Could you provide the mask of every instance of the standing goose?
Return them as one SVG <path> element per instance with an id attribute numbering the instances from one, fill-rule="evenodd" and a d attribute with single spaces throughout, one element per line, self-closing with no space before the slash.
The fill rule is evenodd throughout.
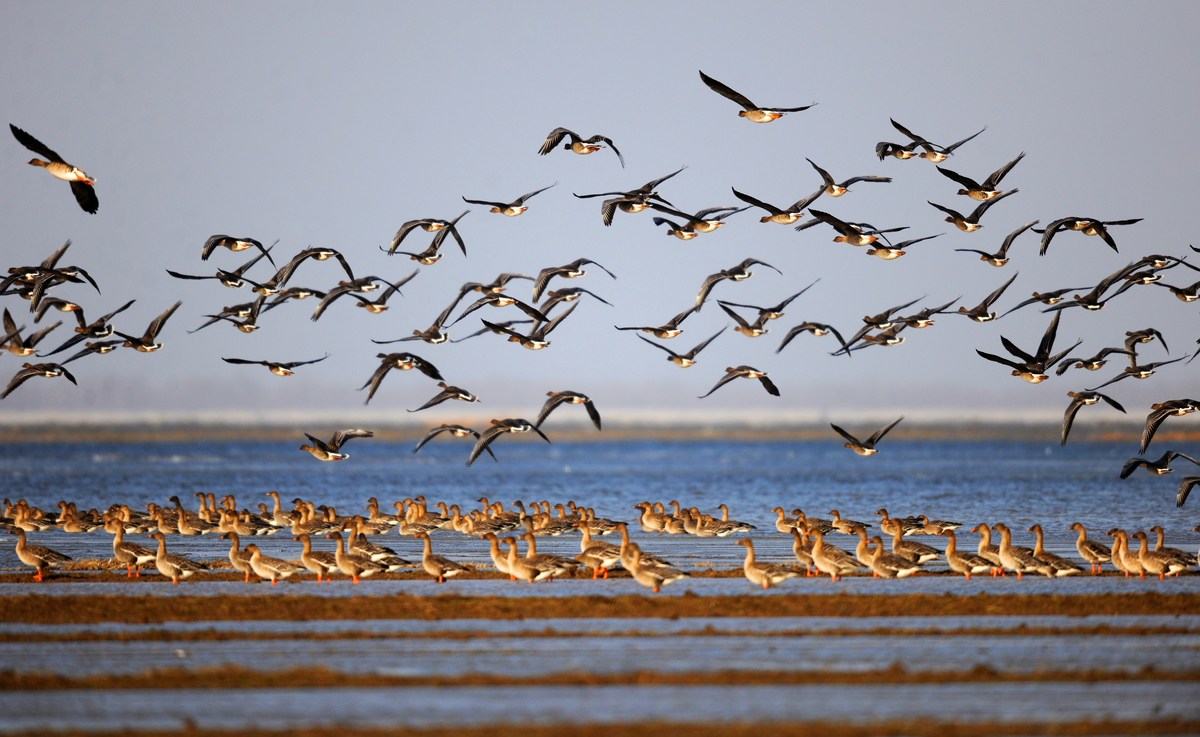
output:
<path id="1" fill-rule="evenodd" d="M 638 584 L 651 588 L 653 593 L 658 593 L 661 587 L 689 576 L 686 572 L 670 567 L 644 565 L 641 551 L 637 544 L 631 542 L 626 545 L 628 557 L 622 557 L 622 563 L 629 571 Z"/>
<path id="2" fill-rule="evenodd" d="M 949 567 L 954 571 L 963 574 L 969 581 L 972 573 L 983 573 L 991 570 L 993 566 L 991 562 L 979 556 L 957 551 L 955 534 L 951 528 L 937 533 L 948 538 L 945 554 Z"/>
<path id="3" fill-rule="evenodd" d="M 1176 548 L 1168 547 L 1164 546 L 1165 532 L 1161 525 L 1156 525 L 1149 530 L 1157 535 L 1157 540 L 1154 550 L 1157 552 L 1163 552 L 1173 557 L 1178 559 L 1186 565 L 1191 566 L 1197 564 L 1197 557 Z"/>
<path id="4" fill-rule="evenodd" d="M 1026 529 L 1036 534 L 1036 542 L 1033 552 L 1034 558 L 1050 566 L 1055 577 L 1061 577 L 1071 575 L 1081 574 L 1082 570 L 1060 556 L 1045 550 L 1043 546 L 1043 531 L 1039 523 Z"/>
<path id="5" fill-rule="evenodd" d="M 744 538 L 735 544 L 746 546 L 746 556 L 743 566 L 743 572 L 745 576 L 752 584 L 761 586 L 765 590 L 788 579 L 798 577 L 799 574 L 782 566 L 768 562 L 756 561 L 752 539 Z"/>
<path id="6" fill-rule="evenodd" d="M 1177 574 L 1187 568 L 1187 564 L 1181 560 L 1163 551 L 1149 551 L 1147 536 L 1144 531 L 1137 531 L 1132 537 L 1140 541 L 1140 548 L 1136 556 L 1145 571 L 1152 575 L 1156 575 L 1163 581 L 1166 575 Z"/>
<path id="7" fill-rule="evenodd" d="M 80 207 L 89 214 L 95 214 L 98 209 L 98 200 L 94 188 L 95 180 L 78 168 L 67 163 L 62 157 L 22 129 L 10 124 L 10 129 L 17 141 L 30 150 L 48 160 L 31 159 L 28 164 L 42 167 L 57 179 L 69 182 L 73 193 Z"/>
<path id="8" fill-rule="evenodd" d="M 886 552 L 881 536 L 874 536 L 872 540 L 874 547 L 873 556 L 869 565 L 873 573 L 873 577 L 892 578 L 902 578 L 911 576 L 922 570 L 920 565 L 900 556 Z"/>
<path id="9" fill-rule="evenodd" d="M 47 569 L 56 568 L 73 559 L 69 556 L 42 546 L 26 544 L 26 530 L 19 528 L 9 529 L 8 534 L 15 534 L 19 536 L 15 549 L 18 558 L 23 564 L 37 569 L 33 579 L 39 582 L 44 581 L 44 574 Z"/>
<path id="10" fill-rule="evenodd" d="M 125 529 L 123 523 L 119 520 L 113 519 L 104 526 L 105 531 L 114 535 L 113 542 L 114 559 L 127 567 L 127 577 L 140 577 L 140 566 L 154 561 L 156 556 L 155 552 L 137 544 L 123 539 Z"/>
<path id="11" fill-rule="evenodd" d="M 985 523 L 980 523 L 970 531 L 977 532 L 981 535 L 977 550 L 978 555 L 993 564 L 992 572 L 993 578 L 1002 569 L 1002 565 L 999 555 L 999 546 L 991 544 L 991 529 Z"/>
<path id="12" fill-rule="evenodd" d="M 341 533 L 335 531 L 326 535 L 326 539 L 332 539 L 336 541 L 335 558 L 337 569 L 346 575 L 351 576 L 353 582 L 356 586 L 362 578 L 368 577 L 384 571 L 384 566 L 371 560 L 366 557 L 345 551 L 343 539 Z"/>
<path id="13" fill-rule="evenodd" d="M 156 531 L 148 536 L 157 540 L 158 546 L 155 561 L 156 567 L 160 574 L 171 579 L 173 584 L 177 584 L 181 581 L 189 578 L 199 571 L 207 570 L 207 566 L 180 555 L 167 553 L 164 534 L 160 531 Z"/>
<path id="14" fill-rule="evenodd" d="M 814 564 L 819 571 L 830 574 L 833 581 L 841 580 L 844 574 L 862 567 L 862 563 L 853 556 L 840 549 L 825 545 L 822 532 L 818 529 L 809 531 L 807 535 L 814 538 L 811 554 Z"/>
<path id="15" fill-rule="evenodd" d="M 591 537 L 591 528 L 587 522 L 582 521 L 574 523 L 582 534 L 580 547 L 582 553 L 574 560 L 593 569 L 593 581 L 601 575 L 607 580 L 609 570 L 620 564 L 620 548 L 614 544 L 601 541 L 593 541 Z"/>
<path id="16" fill-rule="evenodd" d="M 914 563 L 921 564 L 936 560 L 940 554 L 938 550 L 928 545 L 911 540 L 903 540 L 903 530 L 897 527 L 893 535 L 892 548 L 892 553 Z"/>
<path id="17" fill-rule="evenodd" d="M 257 545 L 252 543 L 246 546 L 246 551 L 251 554 L 250 566 L 255 575 L 261 579 L 270 578 L 272 585 L 276 585 L 279 579 L 286 579 L 305 570 L 305 568 L 285 560 L 273 557 L 263 556 Z"/>
<path id="18" fill-rule="evenodd" d="M 816 104 L 815 102 L 805 106 L 790 108 L 767 108 L 757 106 L 748 98 L 722 83 L 706 75 L 703 71 L 699 71 L 700 77 L 704 84 L 717 93 L 745 108 L 737 114 L 754 123 L 768 123 L 781 117 L 790 112 L 797 112 L 809 109 Z"/>
<path id="19" fill-rule="evenodd" d="M 1038 572 L 1050 577 L 1054 576 L 1052 567 L 1034 557 L 1032 549 L 1011 545 L 1011 530 L 1002 523 L 996 523 L 993 528 L 1001 533 L 1001 542 L 999 546 L 999 557 L 1003 568 L 1017 573 L 1019 581 L 1022 577 L 1024 572 Z"/>
<path id="20" fill-rule="evenodd" d="M 332 582 L 331 576 L 332 572 L 339 570 L 335 554 L 323 551 L 313 551 L 310 536 L 306 533 L 302 533 L 292 538 L 302 542 L 303 550 L 300 558 L 305 567 L 317 576 L 317 583 L 321 583 L 321 578 L 324 574 L 328 584 Z"/>
<path id="21" fill-rule="evenodd" d="M 244 550 L 240 548 L 240 540 L 237 531 L 229 531 L 221 536 L 221 539 L 231 541 L 231 546 L 228 555 L 230 562 L 235 570 L 245 575 L 244 582 L 249 583 L 250 577 L 254 572 L 250 564 L 251 554 L 248 549 Z"/>
<path id="22" fill-rule="evenodd" d="M 1112 551 L 1106 546 L 1098 542 L 1087 539 L 1085 529 L 1081 523 L 1075 522 L 1066 529 L 1077 531 L 1079 535 L 1076 543 L 1077 550 L 1082 558 L 1090 564 L 1092 574 L 1102 573 L 1102 563 L 1112 560 Z"/>
<path id="23" fill-rule="evenodd" d="M 430 538 L 427 533 L 421 532 L 413 536 L 422 539 L 424 546 L 422 565 L 424 569 L 430 576 L 435 577 L 437 583 L 444 583 L 446 579 L 469 571 L 466 567 L 445 557 L 434 555 L 432 551 Z"/>

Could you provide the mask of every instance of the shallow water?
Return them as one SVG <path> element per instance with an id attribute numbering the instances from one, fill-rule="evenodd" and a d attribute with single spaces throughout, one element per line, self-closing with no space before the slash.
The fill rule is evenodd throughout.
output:
<path id="1" fill-rule="evenodd" d="M 670 635 L 756 632 L 761 635 L 884 630 L 952 633 L 967 630 L 987 630 L 1004 631 L 1030 629 L 1072 631 L 1086 628 L 1135 629 L 1165 629 L 1200 634 L 1200 615 L 984 616 L 844 617 L 727 617 L 562 619 L 496 620 L 474 619 L 431 620 L 175 621 L 149 624 L 133 623 L 44 624 L 0 623 L 0 634 L 35 636 L 141 634 L 151 632 L 182 633 L 205 632 L 293 636 L 355 634 L 386 636 L 391 635 L 473 635 L 551 634 L 565 636 L 627 634 Z"/>
<path id="2" fill-rule="evenodd" d="M 413 728 L 502 724 L 615 724 L 648 721 L 721 723 L 754 722 L 872 722 L 921 719 L 929 721 L 1043 723 L 1200 719 L 1195 682 L 989 683 L 838 686 L 603 686 L 435 687 L 324 689 L 174 689 L 166 699 L 158 690 L 99 690 L 73 694 L 65 699 L 54 691 L 0 692 L 0 731 L 79 729 L 89 731 L 203 729 L 285 729 L 339 727 Z M 620 708 L 593 708 L 598 703 Z"/>
<path id="3" fill-rule="evenodd" d="M 808 671 L 859 672 L 885 670 L 897 663 L 910 672 L 960 672 L 983 666 L 1004 674 L 1026 674 L 1042 671 L 1074 672 L 1091 671 L 1134 673 L 1151 666 L 1160 672 L 1196 670 L 1200 635 L 1140 635 L 1115 639 L 1110 635 L 974 635 L 897 636 L 887 635 L 796 636 L 659 636 L 455 638 L 280 640 L 0 642 L 0 661 L 18 673 L 51 673 L 64 676 L 129 675 L 170 668 L 197 670 L 231 666 L 254 671 L 301 670 L 315 664 L 339 673 L 383 676 L 450 677 L 478 674 L 525 678 L 581 672 L 597 675 L 636 673 L 703 673 L 711 670 L 804 672 Z"/>
<path id="4" fill-rule="evenodd" d="M 1131 450 L 1123 444 L 1073 443 L 1064 448 L 1042 443 L 1000 442 L 889 442 L 884 453 L 863 459 L 830 442 L 762 441 L 626 441 L 554 444 L 513 442 L 501 445 L 500 461 L 463 466 L 466 449 L 456 444 L 430 444 L 413 456 L 408 443 L 358 442 L 350 461 L 320 464 L 288 442 L 104 443 L 7 444 L 0 448 L 0 479 L 31 503 L 49 509 L 60 499 L 73 500 L 84 509 L 123 502 L 138 510 L 176 494 L 194 509 L 194 493 L 235 494 L 240 507 L 271 501 L 263 492 L 277 488 L 285 502 L 297 496 L 335 507 L 339 513 L 360 513 L 367 497 L 377 496 L 383 504 L 419 494 L 467 509 L 478 507 L 476 499 L 574 501 L 594 508 L 601 517 L 633 521 L 633 504 L 646 499 L 679 502 L 713 513 L 718 503 L 728 503 L 732 516 L 759 526 L 753 536 L 760 559 L 791 562 L 791 538 L 775 532 L 770 509 L 778 505 L 823 517 L 834 507 L 848 518 L 874 523 L 880 506 L 899 516 L 922 513 L 967 523 L 1006 521 L 1014 531 L 1014 544 L 1033 545 L 1033 535 L 1024 529 L 1038 521 L 1046 529 L 1046 548 L 1075 560 L 1075 534 L 1065 528 L 1080 520 L 1097 540 L 1113 525 L 1136 531 L 1160 523 L 1168 530 L 1167 543 L 1194 553 L 1200 543 L 1192 510 L 1174 508 L 1176 475 L 1163 478 L 1140 473 L 1123 482 L 1116 476 Z M 730 539 L 643 534 L 634 522 L 634 538 L 650 550 L 682 566 L 739 566 L 745 552 Z M 32 541 L 80 558 L 111 558 L 111 537 L 105 533 L 73 534 L 49 531 L 30 535 Z M 441 530 L 433 535 L 435 551 L 465 562 L 490 565 L 485 542 Z M 203 560 L 224 557 L 229 547 L 215 535 L 167 538 L 169 550 Z M 266 555 L 297 558 L 300 546 L 287 533 L 255 539 Z M 410 560 L 420 560 L 419 541 L 393 534 L 374 538 Z M 539 551 L 576 556 L 579 537 L 539 538 Z M 10 546 L 0 549 L 0 569 L 21 569 Z M 960 547 L 974 549 L 978 536 L 961 530 Z M 829 541 L 850 548 L 855 539 L 833 534 Z M 943 549 L 943 538 L 920 537 L 921 541 Z M 317 548 L 332 549 L 331 541 L 318 540 Z"/>

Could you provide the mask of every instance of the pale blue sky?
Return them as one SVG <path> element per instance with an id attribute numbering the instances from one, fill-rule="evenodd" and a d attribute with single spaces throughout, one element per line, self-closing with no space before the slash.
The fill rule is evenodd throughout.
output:
<path id="1" fill-rule="evenodd" d="M 946 315 L 928 330 L 907 330 L 905 345 L 832 358 L 833 340 L 800 336 L 779 355 L 774 352 L 788 328 L 804 320 L 828 322 L 849 336 L 864 316 L 923 295 L 928 307 L 961 296 L 970 307 L 1018 270 L 1020 277 L 998 305 L 1002 311 L 1035 291 L 1088 285 L 1143 254 L 1189 254 L 1189 215 L 1197 198 L 1195 128 L 1200 12 L 1194 4 L 810 4 L 561 4 L 214 4 L 9 2 L 0 7 L 0 103 L 5 116 L 96 178 L 101 211 L 86 216 L 65 185 L 23 163 L 32 155 L 6 134 L 0 161 L 3 266 L 36 264 L 68 238 L 75 243 L 64 262 L 88 268 L 104 292 L 66 285 L 54 294 L 83 303 L 89 321 L 135 297 L 117 329 L 136 333 L 176 299 L 184 300 L 152 356 L 124 350 L 71 363 L 80 386 L 35 378 L 0 405 L 0 418 L 35 413 L 205 410 L 302 417 L 335 411 L 382 422 L 436 394 L 435 382 L 411 372 L 390 375 L 367 409 L 358 390 L 378 364 L 371 339 L 395 338 L 428 326 L 462 284 L 592 257 L 619 276 L 615 282 L 598 270 L 575 282 L 614 303 L 583 302 L 552 336 L 553 347 L 532 353 L 488 334 L 457 345 L 396 344 L 436 364 L 450 382 L 480 394 L 484 404 L 427 410 L 425 422 L 535 413 L 548 390 L 585 391 L 609 414 L 665 410 L 753 417 L 849 412 L 1062 412 L 1068 391 L 1094 386 L 1117 372 L 1119 363 L 1029 386 L 973 351 L 1001 352 L 1000 334 L 1032 350 L 1050 318 L 1031 307 L 990 325 Z M 177 282 L 165 270 L 199 274 L 240 265 L 248 257 L 223 250 L 201 263 L 200 246 L 215 232 L 275 242 L 280 262 L 309 245 L 338 248 L 359 273 L 399 279 L 416 263 L 379 252 L 402 222 L 421 217 L 451 218 L 467 208 L 460 198 L 507 199 L 558 181 L 519 218 L 504 218 L 476 205 L 460 224 L 469 257 L 454 249 L 412 281 L 384 315 L 366 315 L 344 299 L 314 325 L 311 299 L 264 314 L 259 332 L 246 336 L 222 324 L 188 336 L 206 314 L 253 296 L 209 282 Z M 826 226 L 799 233 L 741 212 L 719 231 L 685 242 L 670 238 L 643 212 L 602 227 L 597 200 L 576 200 L 570 194 L 629 189 L 688 164 L 661 192 L 684 210 L 736 204 L 730 186 L 784 207 L 819 186 L 806 156 L 841 178 L 870 174 L 893 176 L 894 184 L 858 184 L 848 196 L 816 205 L 846 219 L 909 228 L 901 238 L 947 233 L 888 263 L 838 243 Z M 761 339 L 726 331 L 685 371 L 613 324 L 661 323 L 692 303 L 704 276 L 753 256 L 780 268 L 715 290 L 715 298 L 771 305 L 820 278 Z M 889 116 L 943 145 L 988 127 L 949 161 L 950 168 L 980 179 L 1024 150 L 1028 154 L 1003 183 L 1022 191 L 990 211 L 978 233 L 960 234 L 924 201 L 971 209 L 926 161 L 876 160 L 875 142 L 900 139 Z M 1154 326 L 1167 336 L 1173 357 L 1197 346 L 1197 310 L 1156 287 L 1137 287 L 1099 313 L 1065 312 L 1059 341 L 1083 338 L 1085 355 L 1123 340 L 1125 331 Z M 1077 234 L 1060 235 L 1042 259 L 1033 233 L 1017 239 L 1010 265 L 997 270 L 953 248 L 997 249 L 1004 236 L 1025 222 L 1071 215 L 1146 220 L 1114 231 L 1121 253 Z M 1153 401 L 1193 394 L 1200 361 L 1111 387 L 1135 418 Z M 765 105 L 819 105 L 767 125 L 751 124 L 699 81 L 698 68 Z M 612 138 L 628 162 L 623 170 L 612 153 L 536 155 L 544 136 L 556 126 Z M 783 397 L 769 397 L 753 382 L 737 382 L 700 401 L 726 368 L 741 363 L 769 371 Z M 683 352 L 731 321 L 711 302 L 669 346 Z M 285 380 L 219 358 L 303 360 L 333 355 Z M 292 283 L 326 290 L 340 277 L 333 263 L 305 263 Z M 34 330 L 25 301 L 9 296 L 2 303 Z M 1179 267 L 1164 281 L 1190 285 L 1200 274 Z M 21 363 L 6 352 L 0 364 L 5 382 Z M 479 326 L 473 316 L 450 332 L 456 338 Z M 45 343 L 52 349 L 68 336 L 66 324 Z M 424 248 L 430 237 L 421 231 L 404 244 Z M 1155 344 L 1142 355 L 1168 358 Z M 1080 417 L 1116 418 L 1110 409 Z M 270 277 L 263 263 L 248 276 Z"/>

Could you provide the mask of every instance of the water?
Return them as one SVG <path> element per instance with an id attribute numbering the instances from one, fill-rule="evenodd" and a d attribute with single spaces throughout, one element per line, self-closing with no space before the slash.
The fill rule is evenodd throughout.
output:
<path id="1" fill-rule="evenodd" d="M 431 443 L 414 456 L 411 443 L 360 439 L 350 445 L 351 460 L 322 464 L 296 449 L 300 441 L 214 441 L 142 443 L 13 443 L 0 447 L 0 475 L 11 495 L 48 509 L 61 499 L 74 501 L 83 509 L 126 503 L 137 510 L 177 495 L 195 509 L 194 493 L 234 494 L 240 508 L 271 501 L 264 492 L 278 489 L 285 503 L 296 497 L 335 507 L 340 514 L 363 512 L 366 498 L 376 496 L 382 504 L 418 495 L 471 509 L 482 495 L 499 501 L 570 500 L 594 508 L 600 517 L 633 521 L 635 502 L 676 500 L 711 513 L 719 503 L 728 503 L 733 517 L 756 525 L 756 551 L 762 559 L 791 561 L 791 538 L 775 532 L 771 507 L 798 508 L 821 518 L 834 507 L 848 518 L 875 523 L 875 510 L 885 506 L 893 516 L 924 513 L 936 518 L 963 521 L 959 547 L 973 548 L 978 538 L 965 530 L 979 521 L 1005 521 L 1014 531 L 1014 543 L 1032 545 L 1033 535 L 1024 529 L 1038 521 L 1046 531 L 1046 549 L 1075 559 L 1074 534 L 1064 528 L 1079 520 L 1097 540 L 1113 525 L 1136 531 L 1159 523 L 1167 529 L 1168 544 L 1195 552 L 1200 536 L 1189 531 L 1196 521 L 1193 509 L 1175 509 L 1175 489 L 1186 468 L 1164 479 L 1140 472 L 1124 482 L 1117 475 L 1132 449 L 1121 444 L 1075 443 L 1065 446 L 1021 442 L 888 442 L 879 455 L 862 459 L 832 442 L 706 440 L 537 443 L 520 438 L 505 438 L 495 444 L 500 463 L 484 458 L 469 468 L 464 465 L 469 443 Z M 646 547 L 684 567 L 697 565 L 738 566 L 745 552 L 727 539 L 642 534 L 634 523 L 634 537 Z M 111 536 L 98 532 L 85 535 L 50 531 L 29 536 L 35 541 L 76 557 L 111 557 Z M 451 531 L 434 533 L 435 551 L 461 561 L 490 565 L 486 544 Z M 223 558 L 229 547 L 214 535 L 188 538 L 169 536 L 169 550 L 202 559 Z M 299 547 L 286 533 L 255 539 L 266 554 L 297 558 Z M 539 551 L 576 555 L 578 536 L 539 539 Z M 416 540 L 392 535 L 378 538 L 408 559 L 420 559 Z M 0 569 L 21 569 L 10 546 L 0 551 Z M 853 539 L 833 534 L 829 540 L 850 548 Z M 923 537 L 921 541 L 944 548 L 943 539 Z"/>
<path id="2" fill-rule="evenodd" d="M 528 686 L 299 689 L 179 689 L 162 698 L 163 692 L 151 690 L 94 690 L 84 699 L 51 691 L 0 692 L 0 732 L 70 729 L 92 731 L 205 729 L 398 728 L 463 727 L 502 724 L 624 724 L 640 722 L 707 723 L 834 722 L 864 723 L 917 720 L 964 723 L 1053 723 L 1200 719 L 1200 708 L 1194 682 L 964 683 L 907 685 L 695 686 Z"/>

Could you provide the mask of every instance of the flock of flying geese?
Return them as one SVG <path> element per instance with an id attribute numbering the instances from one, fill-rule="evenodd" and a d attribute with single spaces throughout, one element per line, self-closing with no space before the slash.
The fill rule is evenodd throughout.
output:
<path id="1" fill-rule="evenodd" d="M 145 514 L 115 503 L 106 512 L 79 512 L 74 504 L 60 500 L 57 514 L 5 500 L 5 515 L 0 524 L 18 537 L 16 552 L 20 561 L 36 570 L 35 580 L 72 559 L 56 550 L 27 543 L 26 533 L 54 528 L 67 532 L 102 530 L 112 534 L 113 558 L 133 577 L 150 564 L 176 584 L 208 569 L 209 565 L 167 551 L 165 536 L 218 533 L 231 544 L 227 556 L 235 571 L 274 584 L 309 571 L 331 583 L 334 572 L 350 577 L 354 584 L 367 577 L 416 565 L 400 557 L 394 549 L 367 539 L 367 535 L 395 533 L 420 539 L 424 545 L 420 567 L 439 583 L 474 569 L 432 552 L 431 534 L 443 529 L 487 541 L 493 566 L 514 581 L 550 581 L 591 568 L 593 581 L 620 567 L 653 592 L 690 574 L 631 541 L 627 523 L 596 517 L 594 510 L 575 505 L 512 502 L 517 511 L 505 511 L 502 503 L 479 498 L 480 507 L 463 514 L 458 505 L 435 504 L 431 513 L 423 497 L 395 502 L 396 515 L 381 513 L 377 498 L 368 499 L 364 515 L 340 516 L 332 509 L 294 498 L 290 512 L 284 510 L 278 492 L 269 492 L 274 507 L 259 503 L 259 513 L 238 509 L 232 494 L 217 502 L 214 495 L 198 493 L 200 511 L 186 510 L 177 495 L 169 498 L 172 508 L 149 503 Z M 972 574 L 1036 573 L 1052 578 L 1083 574 L 1082 567 L 1044 548 L 1041 525 L 1027 528 L 1036 535 L 1035 548 L 1013 546 L 1008 526 L 979 524 L 970 530 L 980 534 L 976 553 L 957 550 L 955 532 L 963 523 L 918 516 L 895 518 L 879 508 L 879 529 L 892 540 L 889 553 L 880 534 L 869 538 L 871 524 L 845 519 L 831 509 L 832 520 L 809 517 L 797 508 L 789 518 L 782 507 L 776 507 L 776 531 L 793 537 L 793 565 L 756 560 L 752 539 L 743 536 L 736 544 L 747 547 L 742 572 L 750 582 L 765 589 L 797 576 L 828 574 L 833 581 L 866 567 L 874 577 L 906 578 L 943 559 L 951 572 L 970 578 Z M 1112 548 L 1090 539 L 1078 521 L 1067 528 L 1078 532 L 1076 550 L 1094 575 L 1108 562 L 1127 576 L 1177 576 L 1197 564 L 1196 556 L 1163 545 L 1164 529 L 1156 525 L 1157 545 L 1150 551 L 1146 533 L 1111 529 Z M 730 519 L 727 505 L 720 505 L 721 519 L 671 501 L 672 513 L 661 503 L 634 504 L 642 532 L 720 537 L 756 530 L 754 525 Z M 298 560 L 265 556 L 255 543 L 241 547 L 240 537 L 270 535 L 286 529 L 304 546 Z M 573 558 L 537 552 L 537 538 L 577 532 L 581 533 L 579 555 Z M 859 538 L 853 553 L 824 539 L 835 532 Z M 147 534 L 158 542 L 156 551 L 124 539 L 124 534 Z M 909 538 L 934 534 L 948 539 L 944 550 Z M 334 552 L 313 551 L 312 538 L 323 536 L 336 542 Z M 620 545 L 593 538 L 619 533 Z M 1001 536 L 998 546 L 991 543 L 992 530 Z M 518 552 L 519 541 L 527 543 L 525 556 Z"/>
<path id="2" fill-rule="evenodd" d="M 1102 401 L 1122 413 L 1126 409 L 1100 389 L 1125 380 L 1148 378 L 1167 365 L 1193 360 L 1200 351 L 1168 360 L 1145 361 L 1138 355 L 1144 345 L 1156 340 L 1167 350 L 1165 337 L 1155 328 L 1126 332 L 1121 345 L 1105 347 L 1091 356 L 1069 356 L 1080 344 L 1054 349 L 1062 312 L 1076 306 L 1093 312 L 1135 286 L 1158 284 L 1186 303 L 1200 299 L 1200 281 L 1181 287 L 1162 283 L 1165 272 L 1200 271 L 1183 257 L 1150 254 L 1119 269 L 1088 290 L 1067 288 L 1035 293 L 1001 314 L 994 306 L 1016 279 L 1015 274 L 975 306 L 952 309 L 959 299 L 904 315 L 920 298 L 867 317 L 849 339 L 829 324 L 805 321 L 789 329 L 775 353 L 802 334 L 833 335 L 841 347 L 831 354 L 848 356 L 867 348 L 894 346 L 905 342 L 902 330 L 928 328 L 939 314 L 960 314 L 977 322 L 988 322 L 1035 304 L 1054 314 L 1035 352 L 1000 337 L 1006 355 L 976 351 L 984 359 L 1010 368 L 1013 375 L 1034 384 L 1076 368 L 1096 372 L 1118 354 L 1130 362 L 1120 373 L 1090 389 L 1070 392 L 1060 435 L 1064 445 L 1078 411 Z M 167 272 L 179 280 L 214 280 L 231 289 L 249 285 L 256 298 L 209 315 L 193 332 L 223 321 L 248 334 L 258 329 L 261 316 L 286 303 L 312 297 L 319 301 L 311 320 L 318 320 L 343 297 L 372 314 L 388 310 L 388 300 L 421 271 L 391 281 L 375 275 L 356 276 L 344 254 L 329 248 L 305 248 L 278 268 L 270 248 L 254 238 L 214 235 L 201 246 L 202 262 L 221 249 L 254 252 L 253 258 L 232 270 L 218 268 L 214 275 Z M 580 258 L 564 265 L 544 268 L 535 276 L 505 272 L 489 283 L 466 282 L 428 328 L 381 344 L 420 341 L 432 346 L 492 332 L 533 351 L 550 347 L 549 335 L 574 312 L 583 296 L 610 304 L 588 288 L 549 288 L 553 280 L 583 277 L 591 265 L 615 279 L 616 275 L 592 259 Z M 580 199 L 601 198 L 601 221 L 607 226 L 620 214 L 654 210 L 653 223 L 683 241 L 717 230 L 731 216 L 753 207 L 765 211 L 760 222 L 789 225 L 800 231 L 825 224 L 836 232 L 835 242 L 868 248 L 867 253 L 885 260 L 900 258 L 909 247 L 941 234 L 892 243 L 887 236 L 906 227 L 884 229 L 843 219 L 812 206 L 822 197 L 841 198 L 854 183 L 891 183 L 891 176 L 856 176 L 840 181 L 808 159 L 821 183 L 816 191 L 783 208 L 734 189 L 743 206 L 707 208 L 690 213 L 666 200 L 659 189 L 684 168 L 634 189 L 574 195 Z M 65 366 L 90 354 L 107 354 L 122 346 L 149 353 L 163 347 L 157 337 L 182 303 L 176 302 L 153 320 L 140 337 L 116 331 L 110 321 L 133 304 L 132 300 L 90 323 L 78 303 L 49 295 L 52 289 L 66 283 L 98 285 L 82 267 L 58 265 L 70 241 L 37 265 L 12 267 L 0 286 L 0 294 L 28 298 L 35 324 L 51 310 L 75 313 L 75 334 L 40 358 L 79 348 L 61 362 L 27 363 L 8 381 L 0 400 L 34 377 L 76 379 Z M 958 187 L 957 194 L 979 204 L 969 214 L 929 201 L 959 231 L 976 232 L 989 209 L 1020 191 L 1001 187 L 1024 158 L 1023 152 L 980 180 L 940 165 L 984 130 L 948 145 L 936 143 L 892 120 L 892 125 L 908 141 L 877 143 L 878 160 L 925 158 Z M 535 422 L 520 418 L 493 419 L 485 432 L 447 423 L 431 429 L 412 452 L 441 434 L 476 440 L 466 464 L 474 463 L 503 434 L 533 432 L 550 443 L 540 428 L 550 412 L 564 404 L 583 404 L 594 426 L 601 428 L 600 413 L 587 395 L 574 391 L 551 391 Z M 453 219 L 417 218 L 403 223 L 384 252 L 390 256 L 403 255 L 425 267 L 441 260 L 448 235 L 466 256 L 467 250 L 460 228 L 468 209 Z M 1117 252 L 1113 231 L 1141 220 L 1070 216 L 1053 219 L 1043 230 L 1030 221 L 1007 235 L 997 252 L 962 248 L 994 267 L 1006 267 L 1013 242 L 1028 230 L 1041 235 L 1039 253 L 1044 255 L 1055 237 L 1072 231 L 1095 237 Z M 368 404 L 392 370 L 415 370 L 438 382 L 439 392 L 413 412 L 427 410 L 448 401 L 477 402 L 476 394 L 448 383 L 432 362 L 411 352 L 377 353 L 378 366 L 362 386 Z M 642 331 L 661 341 L 680 336 L 684 320 L 702 309 L 718 284 L 750 279 L 754 265 L 779 271 L 761 260 L 749 258 L 706 277 L 692 304 L 662 325 L 615 326 L 617 330 Z M 9 125 L 18 143 L 44 158 L 29 161 L 69 184 L 78 203 L 89 214 L 99 209 L 94 180 L 24 130 Z M 1155 461 L 1141 457 L 1164 420 L 1200 410 L 1200 401 L 1184 398 L 1155 403 L 1147 417 L 1139 454 L 1124 466 L 1122 479 L 1141 466 L 1156 474 L 1166 474 L 1175 460 L 1200 461 L 1171 450 Z M 775 305 L 761 306 L 716 300 L 744 336 L 760 337 L 811 284 Z M 561 148 L 584 156 L 609 147 L 624 167 L 625 159 L 611 139 L 600 134 L 585 138 L 561 126 L 548 133 L 538 152 L 545 156 Z M 737 114 L 754 123 L 767 123 L 813 106 L 763 108 L 726 85 L 700 72 L 702 84 L 743 108 Z M 31 356 L 61 321 L 27 336 L 6 308 L 1 346 L 17 356 Z M 347 428 L 325 441 L 306 433 L 310 443 L 299 447 L 322 461 L 344 460 L 347 440 L 372 437 L 372 431 Z M 291 285 L 302 264 L 332 260 L 340 266 L 339 282 L 322 290 Z M 447 330 L 485 307 L 514 307 L 524 317 L 500 321 L 481 319 L 475 332 L 452 341 Z M 757 380 L 768 394 L 780 396 L 779 387 L 760 368 L 744 365 L 728 368 L 703 399 L 738 378 Z M 507 200 L 462 199 L 508 218 L 526 213 L 530 200 L 558 183 Z M 638 334 L 681 368 L 695 364 L 698 354 L 728 328 L 722 328 L 684 353 Z M 292 362 L 225 357 L 227 364 L 264 366 L 277 376 L 289 376 L 299 367 L 325 360 L 325 356 Z M 862 441 L 834 424 L 853 452 L 869 456 L 898 419 Z M 422 251 L 402 251 L 399 247 L 419 230 L 434 235 Z M 534 284 L 529 302 L 514 296 L 513 286 L 522 279 Z M 277 269 L 269 278 L 247 276 L 263 259 Z M 1184 478 L 1176 495 L 1180 506 L 1200 476 Z M 480 296 L 451 319 L 465 297 Z"/>

